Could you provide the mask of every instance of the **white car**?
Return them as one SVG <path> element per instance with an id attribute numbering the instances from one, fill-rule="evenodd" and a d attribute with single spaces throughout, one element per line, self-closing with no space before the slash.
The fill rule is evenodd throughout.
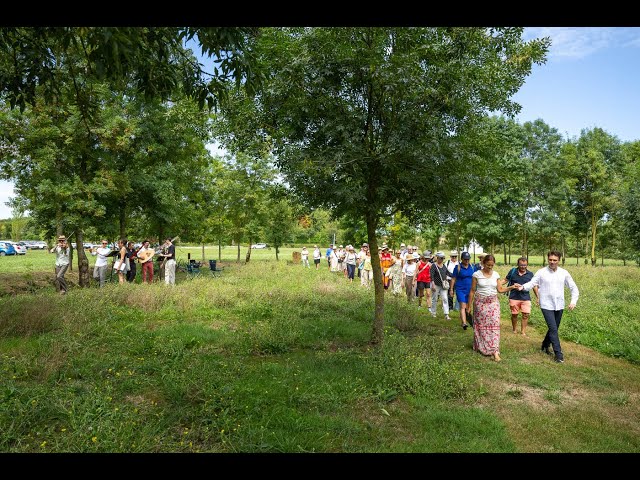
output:
<path id="1" fill-rule="evenodd" d="M 17 255 L 25 255 L 27 251 L 27 248 L 24 246 L 15 242 L 7 242 L 5 243 L 10 243 L 14 248 L 16 251 Z"/>
<path id="2" fill-rule="evenodd" d="M 43 250 L 48 248 L 47 243 L 43 241 L 37 241 L 33 244 L 32 248 L 35 249 L 39 249 Z"/>
<path id="3" fill-rule="evenodd" d="M 265 249 L 267 248 L 267 244 L 263 243 L 252 244 L 251 247 L 253 249 Z"/>

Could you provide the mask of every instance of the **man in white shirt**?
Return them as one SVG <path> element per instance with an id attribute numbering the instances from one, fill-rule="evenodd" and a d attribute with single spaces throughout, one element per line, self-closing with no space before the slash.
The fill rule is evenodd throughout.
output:
<path id="1" fill-rule="evenodd" d="M 555 361 L 562 364 L 564 361 L 559 340 L 558 331 L 565 304 L 564 293 L 564 286 L 568 287 L 571 293 L 571 299 L 568 307 L 570 311 L 575 308 L 579 295 L 579 291 L 577 286 L 568 271 L 557 266 L 561 257 L 561 253 L 557 251 L 550 251 L 547 256 L 548 260 L 548 266 L 537 271 L 532 280 L 522 285 L 515 284 L 519 290 L 529 291 L 536 286 L 540 287 L 538 291 L 540 308 L 548 327 L 547 333 L 542 344 L 541 350 L 550 355 L 549 346 L 551 345 L 555 354 Z"/>
<path id="2" fill-rule="evenodd" d="M 107 257 L 111 251 L 108 247 L 108 243 L 107 240 L 101 240 L 101 247 L 97 247 L 93 253 L 92 251 L 92 255 L 97 255 L 96 263 L 94 267 L 93 278 L 98 279 L 101 288 L 105 285 L 107 264 L 108 264 Z"/>

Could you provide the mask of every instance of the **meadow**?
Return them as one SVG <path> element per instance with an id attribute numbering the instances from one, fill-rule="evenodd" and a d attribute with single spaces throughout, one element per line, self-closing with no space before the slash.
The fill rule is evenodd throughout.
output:
<path id="1" fill-rule="evenodd" d="M 213 278 L 205 268 L 195 280 L 179 271 L 176 286 L 110 283 L 104 288 L 76 288 L 77 272 L 66 274 L 72 285 L 68 295 L 59 297 L 51 286 L 53 255 L 31 251 L 25 257 L 0 259 L 0 452 L 471 452 L 640 452 L 640 330 L 638 326 L 640 270 L 634 266 L 587 267 L 566 262 L 581 291 L 577 309 L 564 315 L 560 332 L 566 362 L 560 366 L 539 351 L 546 326 L 538 309 L 533 311 L 527 338 L 512 333 L 506 296 L 502 296 L 501 364 L 472 351 L 473 332 L 460 329 L 456 311 L 447 322 L 440 309 L 436 319 L 405 300 L 388 295 L 385 305 L 385 342 L 379 350 L 369 346 L 373 309 L 373 292 L 328 271 L 324 260 L 319 271 L 291 263 L 293 249 L 283 249 L 278 263 L 273 250 L 253 250 L 251 263 L 235 263 L 236 247 L 222 249 L 223 275 Z M 201 258 L 201 247 L 178 247 L 178 259 Z M 205 258 L 217 259 L 218 247 L 207 247 Z M 498 265 L 497 272 L 506 275 L 508 267 Z"/>

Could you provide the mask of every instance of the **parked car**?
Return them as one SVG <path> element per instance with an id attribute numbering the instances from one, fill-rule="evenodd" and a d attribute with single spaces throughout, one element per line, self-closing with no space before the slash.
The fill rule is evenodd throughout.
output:
<path id="1" fill-rule="evenodd" d="M 39 249 L 43 250 L 48 248 L 47 243 L 43 241 L 35 241 L 32 248 L 35 249 Z"/>
<path id="2" fill-rule="evenodd" d="M 27 251 L 26 247 L 17 242 L 4 242 L 11 244 L 16 251 L 16 254 L 19 255 L 25 255 Z"/>
<path id="3" fill-rule="evenodd" d="M 268 248 L 267 244 L 265 243 L 258 243 L 251 245 L 252 250 L 253 249 L 264 249 Z"/>
<path id="4" fill-rule="evenodd" d="M 0 256 L 11 255 L 16 255 L 16 251 L 13 247 L 11 243 L 2 241 L 0 241 Z"/>

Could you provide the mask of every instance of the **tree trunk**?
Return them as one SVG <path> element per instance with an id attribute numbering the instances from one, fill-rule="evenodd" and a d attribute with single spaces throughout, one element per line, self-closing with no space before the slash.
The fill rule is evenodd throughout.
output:
<path id="1" fill-rule="evenodd" d="M 595 209 L 592 209 L 591 228 L 592 226 L 591 243 L 591 262 L 592 266 L 595 266 L 597 260 L 595 254 L 595 250 L 596 232 L 597 224 L 596 220 Z"/>
<path id="2" fill-rule="evenodd" d="M 580 265 L 579 264 L 579 232 L 576 232 L 576 266 Z"/>
<path id="3" fill-rule="evenodd" d="M 126 225 L 127 221 L 126 210 L 126 206 L 124 200 L 121 200 L 119 207 L 119 230 L 121 239 L 126 239 Z"/>
<path id="4" fill-rule="evenodd" d="M 562 264 L 564 268 L 566 257 L 566 246 L 565 237 L 566 236 L 562 235 Z"/>
<path id="5" fill-rule="evenodd" d="M 588 231 L 586 231 L 585 242 L 585 253 L 584 264 L 586 265 L 588 264 L 589 250 L 589 235 Z"/>
<path id="6" fill-rule="evenodd" d="M 205 260 L 205 244 L 203 241 L 202 246 L 202 261 L 204 264 Z"/>
<path id="7" fill-rule="evenodd" d="M 240 247 L 240 243 L 238 240 L 237 245 L 237 263 L 241 262 L 240 261 L 240 254 L 241 256 Z"/>
<path id="8" fill-rule="evenodd" d="M 378 220 L 376 216 L 368 213 L 366 220 L 369 246 L 371 253 L 371 262 L 373 270 L 374 282 L 375 304 L 374 316 L 371 342 L 374 346 L 381 347 L 384 339 L 384 290 L 380 260 L 378 253 L 378 248 L 376 236 L 376 232 Z"/>
<path id="9" fill-rule="evenodd" d="M 79 227 L 76 231 L 76 246 L 78 254 L 78 265 L 79 281 L 78 283 L 80 287 L 88 287 L 90 284 L 89 267 L 89 263 L 83 247 L 83 231 Z"/>
<path id="10" fill-rule="evenodd" d="M 276 259 L 278 262 L 279 260 L 279 246 L 276 245 L 275 247 Z"/>
<path id="11" fill-rule="evenodd" d="M 252 239 L 253 238 L 249 237 L 248 247 L 247 252 L 245 258 L 245 263 L 247 263 L 250 261 L 251 255 L 251 251 Z"/>
<path id="12" fill-rule="evenodd" d="M 522 247 L 522 256 L 527 257 L 528 259 L 528 254 L 527 233 L 526 212 L 526 210 L 523 210 L 522 223 L 523 234 Z"/>
<path id="13" fill-rule="evenodd" d="M 72 272 L 73 270 L 72 265 L 73 267 L 73 260 L 74 256 L 73 253 L 74 249 L 72 248 L 70 248 L 69 251 L 69 272 Z M 78 249 L 79 245 L 76 241 L 76 246 Z M 70 245 L 70 239 L 67 239 L 70 247 Z M 83 250 L 85 249 L 81 246 L 80 248 Z"/>
<path id="14" fill-rule="evenodd" d="M 506 243 L 503 239 L 503 253 L 504 265 L 507 265 L 507 250 Z"/>
<path id="15" fill-rule="evenodd" d="M 218 238 L 218 262 L 221 262 L 221 240 L 222 239 Z"/>

